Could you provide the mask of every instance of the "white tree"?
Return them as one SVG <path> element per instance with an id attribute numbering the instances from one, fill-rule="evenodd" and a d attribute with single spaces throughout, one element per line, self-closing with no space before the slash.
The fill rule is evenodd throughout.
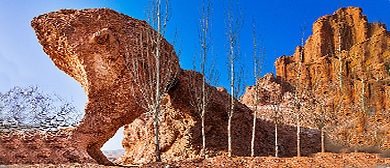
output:
<path id="1" fill-rule="evenodd" d="M 278 157 L 278 129 L 279 121 L 280 123 L 283 119 L 281 104 L 282 102 L 282 93 L 279 91 L 275 92 L 270 96 L 270 102 L 271 108 L 273 112 L 272 115 L 273 115 L 272 118 L 274 119 L 275 135 L 275 157 Z"/>
<path id="2" fill-rule="evenodd" d="M 235 6 L 232 1 L 233 0 L 228 0 L 227 5 L 228 9 L 225 9 L 225 23 L 228 46 L 227 53 L 228 61 L 229 65 L 228 66 L 228 70 L 230 85 L 231 96 L 230 109 L 227 110 L 228 114 L 228 128 L 227 126 L 228 134 L 228 156 L 230 157 L 232 156 L 231 139 L 231 122 L 234 111 L 235 104 L 237 100 L 238 96 L 242 90 L 244 86 L 244 81 L 243 79 L 244 75 L 243 69 L 243 65 L 240 61 L 240 42 L 239 44 L 240 32 L 244 23 L 244 19 L 241 7 L 237 0 Z"/>
<path id="3" fill-rule="evenodd" d="M 218 79 L 217 73 L 214 67 L 214 61 L 210 57 L 210 50 L 212 45 L 211 41 L 211 37 L 212 21 L 210 17 L 212 10 L 212 5 L 210 0 L 203 0 L 199 15 L 199 23 L 198 27 L 199 31 L 199 38 L 200 46 L 201 50 L 199 56 L 197 54 L 193 55 L 193 67 L 195 71 L 199 68 L 202 77 L 201 82 L 201 90 L 197 89 L 197 84 L 199 84 L 196 80 L 196 73 L 191 73 L 195 76 L 192 76 L 193 80 L 190 84 L 194 91 L 190 102 L 193 107 L 195 107 L 201 118 L 202 140 L 202 156 L 205 160 L 206 156 L 206 144 L 205 121 L 205 117 L 208 103 L 212 95 L 209 87 L 206 87 L 206 83 L 210 85 L 215 84 Z"/>
<path id="4" fill-rule="evenodd" d="M 260 102 L 261 96 L 262 96 L 260 92 L 260 84 L 258 81 L 260 80 L 263 63 L 265 56 L 265 50 L 263 46 L 261 41 L 259 46 L 259 41 L 260 35 L 256 34 L 257 32 L 256 26 L 255 19 L 253 19 L 253 38 L 254 48 L 253 52 L 254 68 L 255 91 L 254 98 L 253 96 L 255 107 L 253 114 L 252 137 L 251 142 L 251 156 L 254 157 L 255 136 L 256 128 L 256 122 L 258 109 L 258 105 Z"/>
<path id="5" fill-rule="evenodd" d="M 159 115 L 160 117 L 162 103 L 169 90 L 174 84 L 180 68 L 178 60 L 173 50 L 169 51 L 165 45 L 166 42 L 164 38 L 167 23 L 169 19 L 169 0 L 158 0 L 156 1 L 150 1 L 150 5 L 147 9 L 147 21 L 155 30 L 148 28 L 143 29 L 139 37 L 138 42 L 139 47 L 137 50 L 138 55 L 133 57 L 129 50 L 125 54 L 128 71 L 133 80 L 130 84 L 133 96 L 135 99 L 137 104 L 149 113 L 153 115 L 154 119 L 154 124 L 156 161 L 160 163 L 161 157 L 159 139 Z"/>
<path id="6" fill-rule="evenodd" d="M 300 56 L 298 62 L 298 66 L 295 88 L 294 103 L 296 111 L 297 127 L 297 157 L 299 157 L 301 156 L 300 149 L 300 127 L 301 113 L 301 109 L 302 105 L 301 98 L 302 88 L 300 88 L 301 80 L 302 67 L 302 63 L 304 60 L 304 35 L 306 28 L 306 22 L 305 24 L 301 26 L 302 37 L 301 38 L 301 45 Z"/>

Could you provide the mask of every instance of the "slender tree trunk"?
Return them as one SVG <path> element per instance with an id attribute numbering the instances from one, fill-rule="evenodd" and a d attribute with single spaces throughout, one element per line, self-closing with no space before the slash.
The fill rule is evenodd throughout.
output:
<path id="1" fill-rule="evenodd" d="M 160 94 L 160 43 L 162 40 L 162 38 L 160 34 L 161 30 L 161 25 L 160 21 L 161 17 L 160 15 L 161 1 L 159 0 L 157 2 L 157 17 L 158 25 L 157 42 L 155 59 L 156 63 L 156 96 L 155 100 L 159 100 L 161 95 Z M 155 140 L 156 160 L 157 162 L 161 162 L 161 156 L 159 146 L 159 111 L 159 101 L 155 110 L 155 114 L 154 118 L 155 122 Z"/>
<path id="2" fill-rule="evenodd" d="M 203 77 L 202 88 L 202 115 L 201 113 L 202 121 L 202 147 L 203 145 L 202 154 L 204 159 L 206 159 L 205 150 L 206 146 L 205 137 L 205 130 L 204 125 L 205 119 L 206 101 L 206 95 L 205 84 L 206 82 L 205 77 L 205 73 L 206 55 L 207 54 L 206 47 L 206 39 L 205 38 L 203 44 L 204 44 L 203 48 L 202 67 L 202 73 Z M 205 29 L 204 32 L 204 37 L 206 37 L 207 33 Z"/>
<path id="3" fill-rule="evenodd" d="M 159 126 L 158 126 L 159 124 L 158 113 L 156 109 L 154 118 L 155 128 L 155 144 L 156 160 L 157 162 L 161 162 L 161 156 L 159 146 Z"/>
<path id="4" fill-rule="evenodd" d="M 297 115 L 296 113 L 297 119 L 297 157 L 299 157 L 301 156 L 300 151 L 300 101 L 298 101 L 298 93 L 300 82 L 299 84 L 300 80 L 301 70 L 301 65 L 302 55 L 303 51 L 301 51 L 301 60 L 299 62 L 298 72 L 297 81 L 296 91 L 295 96 L 296 106 L 298 107 L 297 110 Z"/>
<path id="5" fill-rule="evenodd" d="M 365 100 L 365 89 L 364 78 L 363 80 L 364 76 L 362 74 L 361 78 L 362 88 L 362 94 L 361 98 L 362 104 L 362 110 L 364 114 L 365 115 L 366 115 Z"/>
<path id="6" fill-rule="evenodd" d="M 231 100 L 230 109 L 227 110 L 229 119 L 228 120 L 228 156 L 230 157 L 232 156 L 231 137 L 232 136 L 231 129 L 231 121 L 234 114 L 235 100 L 239 94 L 241 88 L 242 82 L 242 71 L 238 72 L 235 72 L 234 65 L 236 58 L 238 61 L 240 60 L 239 55 L 239 48 L 240 50 L 239 41 L 239 33 L 243 25 L 243 21 L 242 17 L 241 8 L 237 0 L 237 7 L 235 7 L 231 1 L 228 1 L 228 4 L 230 7 L 226 14 L 228 20 L 224 22 L 227 29 L 226 33 L 228 38 L 229 44 L 228 56 L 228 60 L 230 64 L 230 68 L 229 79 L 231 87 Z M 237 13 L 234 12 L 234 9 L 237 9 Z M 232 15 L 238 15 L 235 17 Z M 235 50 L 236 47 L 236 52 Z M 243 67 L 238 67 L 241 68 Z M 229 67 L 228 70 L 229 72 Z"/>
<path id="7" fill-rule="evenodd" d="M 232 117 L 230 115 L 228 118 L 228 129 L 227 127 L 228 131 L 228 157 L 231 157 L 232 156 L 231 141 L 231 121 Z"/>
<path id="8" fill-rule="evenodd" d="M 300 157 L 301 156 L 300 149 L 300 117 L 298 113 L 297 118 L 298 122 L 297 123 L 297 157 Z"/>
<path id="9" fill-rule="evenodd" d="M 260 102 L 259 83 L 259 77 L 262 67 L 263 60 L 259 60 L 261 59 L 265 59 L 263 57 L 264 52 L 261 44 L 261 52 L 258 58 L 257 48 L 257 44 L 256 27 L 255 20 L 253 17 L 253 34 L 254 52 L 254 67 L 255 87 L 255 109 L 253 113 L 253 120 L 252 131 L 251 150 L 251 157 L 254 157 L 255 141 L 257 113 L 258 111 L 258 105 Z"/>
<path id="10" fill-rule="evenodd" d="M 234 98 L 235 94 L 234 85 L 234 55 L 233 40 L 230 44 L 230 52 L 231 56 L 230 60 L 231 68 L 231 78 L 230 76 L 231 84 L 231 95 L 232 93 L 231 100 L 231 107 L 228 122 L 228 156 L 230 157 L 232 156 L 231 141 L 231 121 L 234 111 Z"/>
<path id="11" fill-rule="evenodd" d="M 303 33 L 301 40 L 301 50 L 299 64 L 298 68 L 297 81 L 295 95 L 295 104 L 297 108 L 297 157 L 299 157 L 301 156 L 300 151 L 300 110 L 301 102 L 298 97 L 298 94 L 300 86 L 300 80 L 302 64 L 303 59 L 304 55 L 304 43 L 303 38 L 304 40 L 305 25 L 304 28 L 302 30 L 302 35 Z"/>
<path id="12" fill-rule="evenodd" d="M 209 43 L 211 39 L 211 35 L 209 31 L 211 31 L 209 26 L 211 26 L 210 19 L 210 12 L 211 4 L 210 0 L 203 0 L 202 3 L 202 7 L 200 15 L 200 22 L 199 26 L 200 30 L 199 38 L 201 46 L 201 60 L 200 65 L 201 69 L 201 73 L 203 77 L 202 82 L 202 91 L 200 96 L 202 96 L 201 102 L 197 102 L 197 104 L 200 103 L 201 112 L 202 128 L 202 156 L 205 160 L 206 158 L 206 142 L 205 127 L 205 123 L 206 103 L 207 105 L 206 99 L 209 100 L 210 93 L 210 90 L 206 90 L 206 73 L 205 75 L 206 67 L 206 63 L 208 56 Z M 210 73 L 209 72 L 210 77 L 211 77 L 213 73 L 212 69 Z M 199 96 L 198 94 L 197 97 Z"/>
<path id="13" fill-rule="evenodd" d="M 257 112 L 258 107 L 257 102 L 256 100 L 256 102 L 255 109 L 253 117 L 252 135 L 251 146 L 251 157 L 254 157 L 254 153 L 255 137 L 256 126 Z M 259 89 L 256 89 L 256 93 L 258 90 Z M 257 95 L 256 98 L 257 100 Z M 256 86 L 257 88 L 257 85 Z"/>
<path id="14" fill-rule="evenodd" d="M 205 155 L 206 151 L 206 145 L 205 130 L 205 125 L 204 110 L 202 113 L 203 117 L 202 118 L 202 146 L 203 144 L 202 149 L 202 154 L 204 159 L 206 159 L 206 153 Z"/>
<path id="15" fill-rule="evenodd" d="M 324 133 L 324 132 L 323 128 L 320 128 L 321 134 L 321 153 L 324 153 L 325 151 L 324 136 L 325 138 Z"/>
<path id="16" fill-rule="evenodd" d="M 343 81 L 342 77 L 343 77 L 342 75 L 343 69 L 341 54 L 341 44 L 342 46 L 341 41 L 341 35 L 340 31 L 342 30 L 339 30 L 339 37 L 338 35 L 339 41 L 339 83 L 341 91 L 343 91 L 343 84 L 342 79 Z"/>
<path id="17" fill-rule="evenodd" d="M 275 157 L 278 157 L 278 122 L 275 122 Z"/>

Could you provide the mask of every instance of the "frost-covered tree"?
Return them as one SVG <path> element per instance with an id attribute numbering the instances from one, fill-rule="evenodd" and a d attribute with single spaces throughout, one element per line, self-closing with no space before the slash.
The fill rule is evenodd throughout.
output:
<path id="1" fill-rule="evenodd" d="M 81 114 L 73 104 L 55 94 L 46 94 L 39 90 L 39 87 L 35 86 L 31 86 L 24 88 L 18 87 L 14 87 L 4 94 L 0 94 L 0 109 L 1 113 L 0 124 L 3 131 L 7 130 L 36 129 L 45 130 L 43 131 L 53 130 L 66 127 L 76 126 L 80 118 Z"/>

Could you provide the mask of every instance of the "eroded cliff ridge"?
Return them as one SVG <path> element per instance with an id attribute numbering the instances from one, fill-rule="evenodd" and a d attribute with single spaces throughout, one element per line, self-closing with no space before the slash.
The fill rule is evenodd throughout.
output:
<path id="1" fill-rule="evenodd" d="M 313 23 L 312 35 L 308 38 L 303 46 L 298 46 L 292 56 L 282 56 L 275 61 L 277 81 L 287 82 L 291 86 L 282 87 L 284 99 L 280 105 L 286 108 L 285 123 L 296 123 L 296 117 L 289 117 L 296 114 L 295 103 L 295 92 L 303 106 L 300 113 L 305 116 L 302 119 L 303 124 L 312 127 L 318 127 L 319 121 L 324 121 L 330 137 L 335 141 L 346 146 L 361 147 L 368 145 L 374 145 L 384 149 L 389 149 L 390 139 L 389 111 L 390 103 L 390 34 L 384 23 L 368 23 L 367 16 L 362 15 L 362 9 L 357 7 L 348 7 L 339 9 L 331 15 L 323 16 Z M 240 100 L 248 105 L 253 106 L 249 92 Z M 297 77 L 301 71 L 298 90 L 296 88 L 298 82 Z M 247 89 L 254 91 L 252 87 Z M 271 86 L 277 84 L 274 82 Z"/>

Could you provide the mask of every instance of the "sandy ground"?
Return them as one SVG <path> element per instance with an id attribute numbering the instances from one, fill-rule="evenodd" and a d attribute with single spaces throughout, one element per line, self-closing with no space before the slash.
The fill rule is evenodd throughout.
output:
<path id="1" fill-rule="evenodd" d="M 48 164 L 24 165 L 0 165 L 0 168 L 12 168 L 16 167 L 33 168 L 73 168 L 102 168 L 127 167 L 156 168 L 171 168 L 182 167 L 186 168 L 201 167 L 219 168 L 240 167 L 311 167 L 372 167 L 383 168 L 390 167 L 390 158 L 383 158 L 378 154 L 354 153 L 345 154 L 323 153 L 324 154 L 319 153 L 311 157 L 278 158 L 272 157 L 219 157 L 209 158 L 204 160 L 202 159 L 191 159 L 178 162 L 173 162 L 167 163 L 161 162 L 151 163 L 144 165 L 136 165 L 114 166 L 106 166 L 94 164 L 80 164 L 76 163 L 72 164 L 52 165 Z"/>

